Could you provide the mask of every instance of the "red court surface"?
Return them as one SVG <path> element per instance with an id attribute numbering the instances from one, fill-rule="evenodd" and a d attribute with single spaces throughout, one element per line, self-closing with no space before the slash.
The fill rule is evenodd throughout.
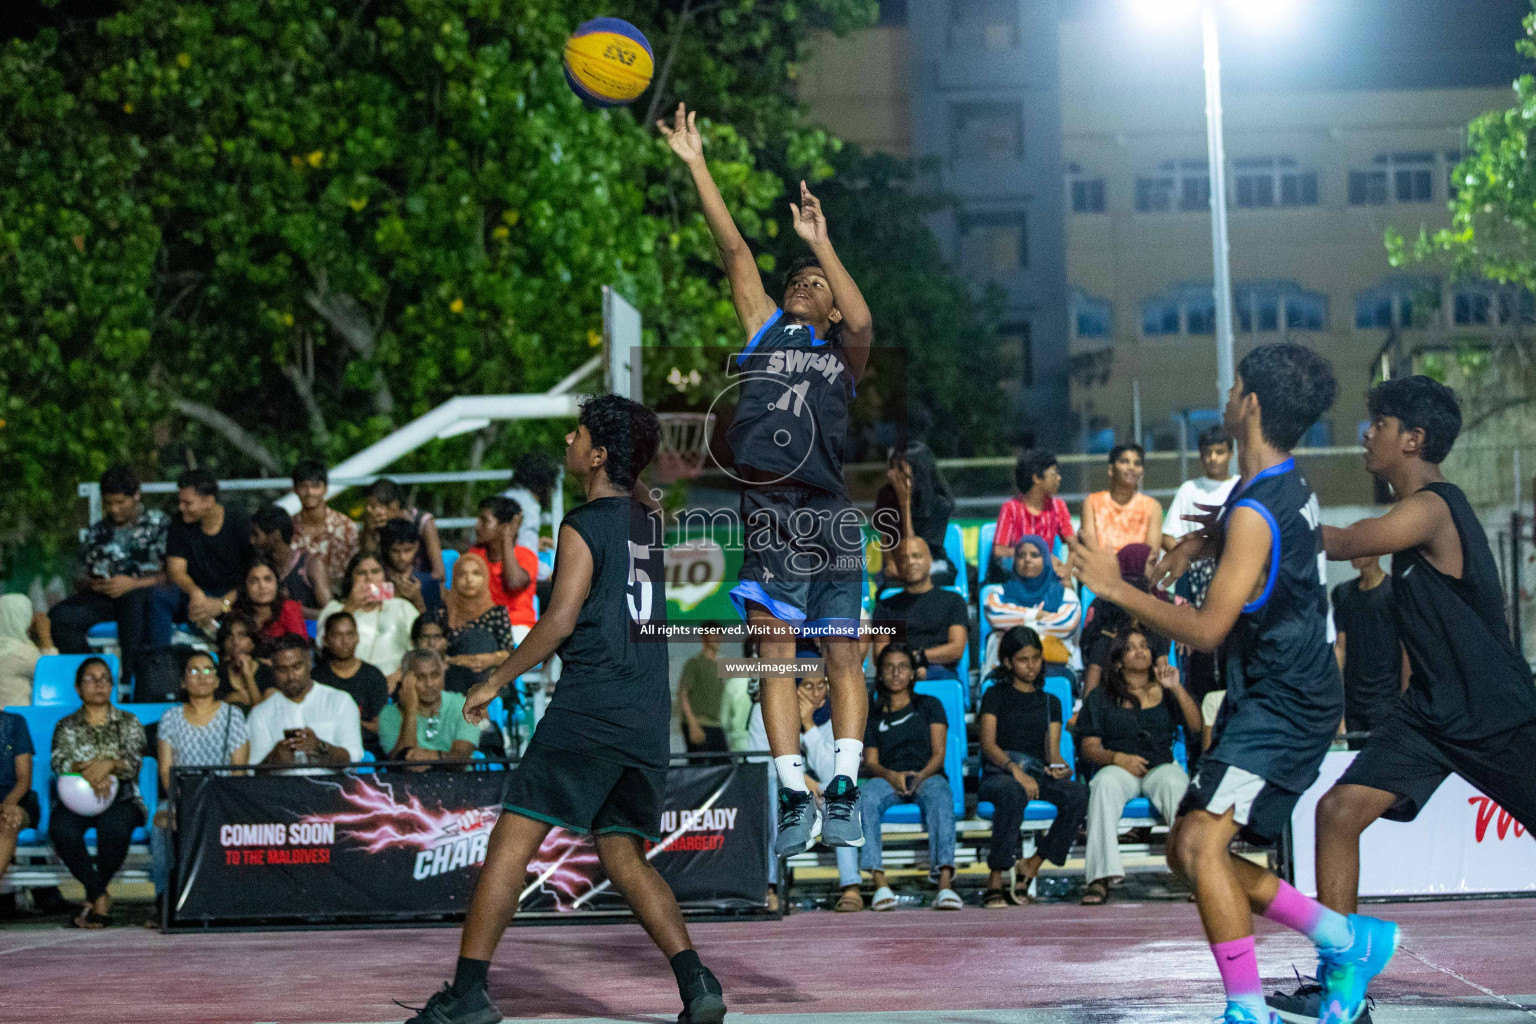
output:
<path id="1" fill-rule="evenodd" d="M 928 1020 L 972 1024 L 1210 1020 L 1220 1009 L 1220 987 L 1192 905 L 1164 902 L 1085 908 L 1067 904 L 944 913 L 915 909 L 883 914 L 800 913 L 782 921 L 696 924 L 695 942 L 724 985 L 733 1018 L 762 1016 L 765 1024 L 865 1024 Z M 451 971 L 458 936 L 455 929 L 248 933 L 164 936 L 127 926 L 94 933 L 34 928 L 0 931 L 0 1021 L 51 1024 L 254 1022 L 372 1024 L 407 1017 L 390 999 L 419 1004 Z M 1536 899 L 1389 905 L 1367 908 L 1404 924 L 1404 947 L 1375 986 L 1377 1022 L 1536 1022 Z M 638 925 L 523 927 L 509 931 L 491 974 L 492 995 L 509 1018 L 674 1019 L 679 1007 L 671 974 Z M 1264 923 L 1258 951 L 1267 989 L 1291 982 L 1291 963 L 1310 973 L 1313 959 L 1306 941 Z"/>

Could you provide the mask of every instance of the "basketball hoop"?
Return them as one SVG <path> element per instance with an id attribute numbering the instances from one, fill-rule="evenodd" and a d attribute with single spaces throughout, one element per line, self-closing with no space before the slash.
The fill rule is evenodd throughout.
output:
<path id="1" fill-rule="evenodd" d="M 712 413 L 663 412 L 657 414 L 660 427 L 660 442 L 657 460 L 659 480 L 665 487 L 680 480 L 698 478 L 707 459 L 714 426 L 715 417 Z"/>

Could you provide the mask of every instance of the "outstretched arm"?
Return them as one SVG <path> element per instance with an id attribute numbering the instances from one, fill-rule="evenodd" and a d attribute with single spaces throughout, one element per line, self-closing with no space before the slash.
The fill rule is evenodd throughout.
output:
<path id="1" fill-rule="evenodd" d="M 721 194 L 710 173 L 703 152 L 702 139 L 695 124 L 696 112 L 688 112 L 680 101 L 670 128 L 664 120 L 657 120 L 657 126 L 671 148 L 688 166 L 699 194 L 704 215 L 719 250 L 731 287 L 733 301 L 739 319 L 748 336 L 753 336 L 771 318 L 777 307 L 765 290 L 753 254 L 737 228 Z"/>
<path id="2" fill-rule="evenodd" d="M 796 233 L 809 244 L 821 267 L 832 293 L 834 303 L 842 318 L 843 343 L 855 381 L 861 378 L 867 365 L 872 337 L 872 317 L 860 290 L 838 257 L 829 239 L 826 220 L 819 201 L 809 190 L 807 184 L 801 180 L 800 204 L 790 204 Z"/>
<path id="3" fill-rule="evenodd" d="M 1079 579 L 1101 597 L 1117 605 L 1164 636 L 1202 651 L 1213 651 L 1229 633 L 1246 603 L 1253 598 L 1267 569 L 1272 543 L 1268 524 L 1258 512 L 1240 505 L 1229 515 L 1224 548 L 1203 608 L 1171 605 L 1123 581 L 1115 557 L 1077 537 L 1070 542 L 1073 569 Z"/>
<path id="4" fill-rule="evenodd" d="M 1359 557 L 1388 555 L 1431 543 L 1439 529 L 1450 522 L 1449 508 L 1441 498 L 1429 491 L 1419 491 L 1401 499 L 1383 516 L 1365 519 L 1345 528 L 1323 527 L 1323 541 L 1328 558 L 1332 560 L 1347 560 Z"/>

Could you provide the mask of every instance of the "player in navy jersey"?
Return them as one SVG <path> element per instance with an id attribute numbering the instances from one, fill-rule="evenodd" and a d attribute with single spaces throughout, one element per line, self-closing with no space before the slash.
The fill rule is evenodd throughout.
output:
<path id="1" fill-rule="evenodd" d="M 730 282 L 735 308 L 748 342 L 732 363 L 739 399 L 727 436 L 742 486 L 741 508 L 745 537 L 743 565 L 732 599 L 759 639 L 764 659 L 793 661 L 797 632 L 808 632 L 820 638 L 831 689 L 835 778 L 824 780 L 825 820 L 807 786 L 800 749 L 798 704 L 793 676 L 765 676 L 762 692 L 763 718 L 778 774 L 780 808 L 776 851 L 783 856 L 809 848 L 819 834 L 830 846 L 862 846 L 856 788 L 868 702 L 857 635 L 864 578 L 862 518 L 849 499 L 842 464 L 851 400 L 868 361 L 873 327 L 868 307 L 830 242 L 821 205 L 802 180 L 798 204 L 790 205 L 795 231 L 810 246 L 813 258 L 797 261 L 788 273 L 780 305 L 764 289 L 754 256 L 735 225 L 706 164 L 694 116 L 679 103 L 672 125 L 659 121 L 659 129 L 690 170 Z"/>
<path id="2" fill-rule="evenodd" d="M 486 857 L 466 919 L 455 976 L 408 1024 L 497 1024 L 502 1018 L 486 991 L 489 962 L 521 899 L 529 864 L 552 827 L 593 834 L 603 870 L 672 965 L 684 1006 L 679 1024 L 720 1024 L 726 1012 L 720 985 L 695 953 L 673 892 L 645 857 L 643 841 L 658 842 L 668 760 L 671 705 L 666 642 L 646 641 L 635 632 L 640 623 L 665 624 L 664 568 L 661 523 L 653 508 L 632 496 L 639 472 L 653 459 L 660 439 L 656 414 L 627 398 L 605 394 L 582 405 L 578 428 L 567 436 L 566 472 L 582 484 L 587 501 L 562 519 L 550 604 L 524 640 L 491 676 L 466 695 L 464 718 L 477 725 L 502 687 L 557 653 L 564 667 L 559 686 L 524 755 L 509 777 L 503 812 L 490 835 Z"/>
<path id="3" fill-rule="evenodd" d="M 1327 949 L 1346 948 L 1358 937 L 1395 940 L 1395 926 L 1367 918 L 1345 917 L 1302 895 L 1273 874 L 1229 852 L 1235 837 L 1266 845 L 1279 839 L 1302 792 L 1313 783 L 1343 714 L 1343 688 L 1334 655 L 1319 507 L 1289 452 L 1333 401 L 1337 385 L 1328 361 L 1298 344 L 1275 344 L 1254 349 L 1241 362 L 1223 414 L 1226 428 L 1239 444 L 1241 479 L 1224 506 L 1166 556 L 1156 575 L 1163 581 L 1178 578 L 1196 557 L 1216 557 L 1217 567 L 1203 608 L 1170 605 L 1123 582 L 1115 557 L 1074 538 L 1072 564 L 1083 583 L 1163 635 L 1203 651 L 1218 651 L 1228 688 L 1211 749 L 1201 763 L 1169 833 L 1169 867 L 1192 884 L 1227 996 L 1225 1024 L 1270 1024 L 1279 1020 L 1265 1004 L 1255 957 L 1252 914 L 1256 913 L 1305 933 Z"/>
<path id="4" fill-rule="evenodd" d="M 1453 390 L 1426 377 L 1416 376 L 1381 383 L 1368 396 L 1370 422 L 1364 438 L 1366 470 L 1390 485 L 1398 500 L 1387 514 L 1340 529 L 1323 529 L 1327 557 L 1339 560 L 1392 554 L 1392 606 L 1411 672 L 1407 688 L 1373 724 L 1369 740 L 1316 809 L 1319 901 L 1338 913 L 1353 915 L 1357 907 L 1360 833 L 1376 819 L 1411 821 L 1449 774 L 1457 774 L 1499 804 L 1529 830 L 1536 832 L 1536 691 L 1529 666 L 1510 638 L 1497 566 L 1484 532 L 1463 491 L 1445 479 L 1439 467 L 1460 432 L 1461 416 Z M 1276 999 L 1273 1006 L 1328 1022 L 1353 1020 L 1365 1003 L 1366 986 L 1390 957 L 1391 949 L 1321 950 L 1317 984 Z"/>

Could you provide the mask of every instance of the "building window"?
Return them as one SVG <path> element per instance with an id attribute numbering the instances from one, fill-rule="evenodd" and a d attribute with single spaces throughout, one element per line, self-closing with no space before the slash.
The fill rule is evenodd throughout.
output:
<path id="1" fill-rule="evenodd" d="M 1023 138 L 1023 108 L 1021 103 L 997 102 L 956 104 L 952 109 L 952 154 L 954 159 L 968 161 L 992 161 L 1021 159 L 1024 155 Z"/>
<path id="2" fill-rule="evenodd" d="M 1438 282 L 1431 278 L 1397 278 L 1379 287 L 1357 293 L 1355 300 L 1355 325 L 1357 329 L 1368 330 L 1403 329 L 1415 327 L 1415 314 L 1422 318 L 1435 307 L 1439 291 Z"/>
<path id="3" fill-rule="evenodd" d="M 1070 207 L 1074 214 L 1104 213 L 1106 208 L 1106 183 L 1104 177 L 1095 177 L 1084 173 L 1077 163 L 1068 163 L 1068 187 Z"/>
<path id="4" fill-rule="evenodd" d="M 1182 211 L 1196 211 L 1209 208 L 1210 199 L 1210 182 L 1207 163 L 1200 159 L 1177 160 L 1160 163 L 1157 173 L 1138 175 L 1135 184 L 1135 206 L 1138 213 L 1168 212 L 1176 208 Z"/>
<path id="5" fill-rule="evenodd" d="M 1236 185 L 1236 205 L 1240 208 L 1263 208 L 1309 206 L 1318 204 L 1318 177 L 1316 171 L 1299 171 L 1293 159 L 1286 157 L 1266 157 L 1235 160 L 1234 165 Z"/>
<path id="6" fill-rule="evenodd" d="M 1034 384 L 1033 374 L 1032 347 L 1030 325 L 1026 322 L 1011 322 L 1000 325 L 998 332 L 1005 344 L 1013 346 L 1019 355 L 1020 363 L 1021 385 L 1028 388 Z"/>
<path id="7" fill-rule="evenodd" d="M 951 0 L 950 9 L 949 44 L 952 49 L 996 53 L 1016 48 L 1019 41 L 1017 4 L 1013 0 Z"/>
<path id="8" fill-rule="evenodd" d="M 1234 289 L 1234 309 L 1240 330 L 1246 333 L 1261 333 L 1281 331 L 1320 331 L 1326 329 L 1326 297 L 1320 293 L 1304 290 L 1292 282 L 1240 285 Z"/>
<path id="9" fill-rule="evenodd" d="M 1202 292 L 1193 293 L 1185 297 L 1184 304 L 1186 323 L 1186 332 L 1191 335 L 1213 335 L 1215 331 L 1215 305 L 1214 294 L 1211 289 L 1206 289 Z"/>
<path id="10" fill-rule="evenodd" d="M 1432 202 L 1435 197 L 1434 183 L 1438 169 L 1453 170 L 1460 157 L 1460 153 L 1450 152 L 1439 155 L 1432 151 L 1382 153 L 1373 159 L 1373 169 L 1349 172 L 1349 201 L 1351 205 L 1385 205 L 1390 197 L 1393 202 L 1403 204 Z"/>
<path id="11" fill-rule="evenodd" d="M 1189 284 L 1175 287 L 1166 294 L 1147 299 L 1142 304 L 1142 334 L 1147 337 L 1177 336 L 1182 334 L 1195 335 L 1208 335 L 1214 333 L 1215 325 L 1214 293 L 1209 285 Z"/>
<path id="12" fill-rule="evenodd" d="M 1518 286 L 1504 286 L 1487 282 L 1459 285 L 1452 300 L 1452 322 L 1458 326 L 1476 326 L 1530 324 L 1536 321 L 1536 295 Z"/>
<path id="13" fill-rule="evenodd" d="M 1112 335 L 1113 323 L 1112 305 L 1109 301 L 1090 296 L 1074 288 L 1071 303 L 1074 336 L 1078 338 L 1104 338 Z"/>
<path id="14" fill-rule="evenodd" d="M 1463 154 L 1459 151 L 1448 150 L 1443 154 L 1446 170 L 1447 194 L 1448 200 L 1454 200 L 1458 195 L 1461 183 L 1457 180 L 1456 171 L 1462 160 Z"/>
<path id="15" fill-rule="evenodd" d="M 967 266 L 982 276 L 999 277 L 1014 273 L 1028 267 L 1028 237 L 1026 216 L 1022 211 L 963 215 L 960 224 L 961 237 Z"/>
<path id="16" fill-rule="evenodd" d="M 1372 205 L 1384 205 L 1387 200 L 1387 175 L 1385 171 L 1350 171 L 1348 179 L 1348 201 L 1351 206 Z"/>

